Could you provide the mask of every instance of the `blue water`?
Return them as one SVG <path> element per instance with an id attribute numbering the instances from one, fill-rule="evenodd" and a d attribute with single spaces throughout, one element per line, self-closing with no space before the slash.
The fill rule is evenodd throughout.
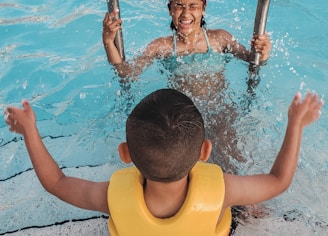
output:
<path id="1" fill-rule="evenodd" d="M 124 140 L 124 125 L 126 117 L 133 106 L 145 95 L 159 88 L 167 86 L 166 74 L 159 65 L 155 64 L 146 70 L 128 92 L 121 86 L 111 66 L 107 63 L 101 39 L 102 18 L 107 8 L 105 1 L 9 1 L 0 0 L 0 107 L 1 113 L 7 105 L 19 105 L 22 98 L 28 99 L 36 110 L 41 136 L 58 163 L 67 173 L 96 180 L 107 180 L 114 170 L 122 166 L 117 157 L 117 145 Z M 306 0 L 271 1 L 267 26 L 273 46 L 268 65 L 260 70 L 262 81 L 256 90 L 256 96 L 246 110 L 244 97 L 246 88 L 247 64 L 233 59 L 227 66 L 224 74 L 230 85 L 228 94 L 240 110 L 240 115 L 234 125 L 240 138 L 238 146 L 248 161 L 238 164 L 242 174 L 268 171 L 279 148 L 285 131 L 287 108 L 295 92 L 314 90 L 322 97 L 327 96 L 328 78 L 328 47 L 326 40 L 328 35 L 327 0 L 312 1 Z M 34 226 L 43 226 L 74 219 L 82 219 L 101 215 L 94 212 L 80 210 L 61 202 L 44 191 L 35 177 L 21 137 L 9 132 L 4 120 L 0 118 L 0 234 Z M 305 130 L 299 165 L 292 185 L 287 192 L 264 205 L 271 209 L 271 217 L 280 216 L 289 212 L 300 212 L 299 217 L 315 232 L 316 228 L 328 225 L 327 181 L 328 175 L 328 116 L 325 108 L 319 121 Z M 170 34 L 169 26 L 170 20 L 164 0 L 145 1 L 121 0 L 121 15 L 124 21 L 123 34 L 127 59 L 133 59 L 152 39 Z M 208 28 L 224 28 L 234 35 L 243 45 L 248 45 L 252 32 L 257 1 L 246 0 L 240 1 L 209 0 L 206 17 Z"/>

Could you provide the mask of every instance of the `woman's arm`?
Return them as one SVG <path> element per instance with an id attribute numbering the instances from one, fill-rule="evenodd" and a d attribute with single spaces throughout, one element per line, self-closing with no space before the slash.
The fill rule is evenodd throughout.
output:
<path id="1" fill-rule="evenodd" d="M 226 53 L 230 53 L 235 57 L 244 61 L 249 62 L 250 60 L 251 52 L 248 50 L 241 44 L 228 32 L 224 30 L 215 30 L 214 32 L 216 40 L 218 43 L 218 50 Z M 260 62 L 265 62 L 269 57 L 270 56 L 271 44 L 268 34 L 264 34 L 266 35 L 254 35 L 251 41 L 251 46 L 256 48 L 256 49 L 260 54 Z"/>
<path id="2" fill-rule="evenodd" d="M 121 29 L 122 20 L 120 19 L 114 20 L 114 16 L 119 13 L 117 8 L 116 10 L 110 13 L 107 12 L 103 20 L 103 29 L 102 34 L 103 42 L 106 53 L 107 58 L 109 63 L 114 65 L 121 64 L 123 61 L 116 47 L 114 42 L 116 34 L 119 29 Z"/>
<path id="3" fill-rule="evenodd" d="M 160 38 L 153 41 L 148 45 L 147 46 L 142 55 L 138 57 L 131 63 L 124 61 L 122 63 L 114 65 L 116 70 L 117 70 L 118 75 L 122 78 L 132 78 L 134 79 L 142 73 L 144 69 L 145 68 L 152 64 L 152 63 L 154 59 L 159 57 L 158 55 L 158 51 L 161 51 L 163 47 L 161 44 L 162 38 Z"/>
<path id="4" fill-rule="evenodd" d="M 138 57 L 131 63 L 122 60 L 116 47 L 114 42 L 116 33 L 121 27 L 122 21 L 119 19 L 114 21 L 113 19 L 118 10 L 111 13 L 106 13 L 103 22 L 103 31 L 102 35 L 104 47 L 106 54 L 108 62 L 114 66 L 118 74 L 122 78 L 134 78 L 141 74 L 144 68 L 148 66 L 152 63 L 155 58 L 159 57 L 159 55 L 165 53 L 162 51 L 167 50 L 166 38 L 160 38 L 156 39 L 149 44 L 144 51 L 141 56 Z"/>

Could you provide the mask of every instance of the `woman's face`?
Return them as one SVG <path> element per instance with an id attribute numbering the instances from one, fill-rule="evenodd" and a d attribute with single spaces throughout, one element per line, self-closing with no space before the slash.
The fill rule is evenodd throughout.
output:
<path id="1" fill-rule="evenodd" d="M 193 32 L 195 32 L 199 31 L 201 22 L 202 15 L 204 14 L 205 8 L 204 4 L 202 0 L 171 0 L 170 2 L 169 11 L 172 18 L 172 21 L 176 28 L 177 32 L 178 32 L 184 35 L 189 35 Z"/>

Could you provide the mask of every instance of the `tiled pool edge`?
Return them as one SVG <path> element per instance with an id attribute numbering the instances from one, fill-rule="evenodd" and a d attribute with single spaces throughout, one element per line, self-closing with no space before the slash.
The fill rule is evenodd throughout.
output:
<path id="1" fill-rule="evenodd" d="M 294 236 L 311 235 L 316 234 L 314 235 L 325 236 L 327 233 L 327 229 L 319 227 L 317 228 L 315 233 L 304 224 L 305 223 L 300 221 L 286 222 L 282 217 L 278 217 L 280 218 L 256 219 L 252 220 L 251 223 L 244 225 L 238 225 L 236 232 L 232 235 L 237 236 L 250 236 L 259 235 L 263 236 L 265 235 L 269 236 L 284 235 Z M 103 218 L 98 218 L 82 221 L 72 222 L 72 221 L 59 225 L 55 225 L 47 227 L 41 228 L 32 228 L 20 231 L 14 233 L 4 234 L 7 236 L 22 236 L 31 235 L 35 236 L 66 235 L 79 235 L 84 236 L 88 235 L 99 236 L 108 236 L 107 223 L 107 219 Z"/>

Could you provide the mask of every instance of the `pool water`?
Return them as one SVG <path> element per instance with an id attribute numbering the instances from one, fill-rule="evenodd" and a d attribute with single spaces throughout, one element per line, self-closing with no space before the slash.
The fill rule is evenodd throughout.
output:
<path id="1" fill-rule="evenodd" d="M 105 1 L 32 1 L 16 1 L 0 1 L 0 112 L 8 105 L 19 105 L 22 98 L 28 99 L 35 109 L 38 119 L 38 126 L 43 140 L 61 167 L 69 174 L 94 180 L 107 180 L 113 171 L 123 166 L 117 155 L 117 145 L 125 139 L 125 120 L 129 112 L 140 99 L 150 92 L 167 86 L 167 74 L 157 62 L 144 72 L 129 90 L 122 87 L 112 67 L 108 65 L 102 43 L 101 34 L 103 16 L 107 8 Z M 255 97 L 250 99 L 246 91 L 247 64 L 236 60 L 231 60 L 226 67 L 225 76 L 229 84 L 229 97 L 236 105 L 239 115 L 233 125 L 239 137 L 238 147 L 248 161 L 236 164 L 243 175 L 268 171 L 281 144 L 287 120 L 287 109 L 294 94 L 298 91 L 304 94 L 309 90 L 314 90 L 322 97 L 326 97 L 328 84 L 328 47 L 326 40 L 328 33 L 327 2 L 323 0 L 314 1 L 300 0 L 271 1 L 267 26 L 273 46 L 268 65 L 260 70 L 261 82 L 257 88 Z M 0 235 L 26 228 L 47 226 L 73 219 L 84 219 L 101 216 L 99 213 L 77 209 L 62 202 L 44 191 L 35 176 L 21 137 L 9 132 L 4 120 L 0 118 Z M 298 168 L 292 185 L 284 194 L 264 204 L 270 211 L 270 217 L 285 216 L 287 220 L 295 216 L 305 222 L 314 233 L 317 227 L 328 227 L 327 181 L 328 177 L 328 115 L 324 108 L 320 120 L 305 130 Z M 164 0 L 143 1 L 120 0 L 121 14 L 124 21 L 123 32 L 126 56 L 129 61 L 142 50 L 152 39 L 170 34 L 169 26 L 170 20 Z M 234 35 L 241 43 L 248 46 L 252 33 L 257 1 L 246 0 L 240 1 L 209 0 L 206 14 L 207 28 L 224 28 Z"/>

